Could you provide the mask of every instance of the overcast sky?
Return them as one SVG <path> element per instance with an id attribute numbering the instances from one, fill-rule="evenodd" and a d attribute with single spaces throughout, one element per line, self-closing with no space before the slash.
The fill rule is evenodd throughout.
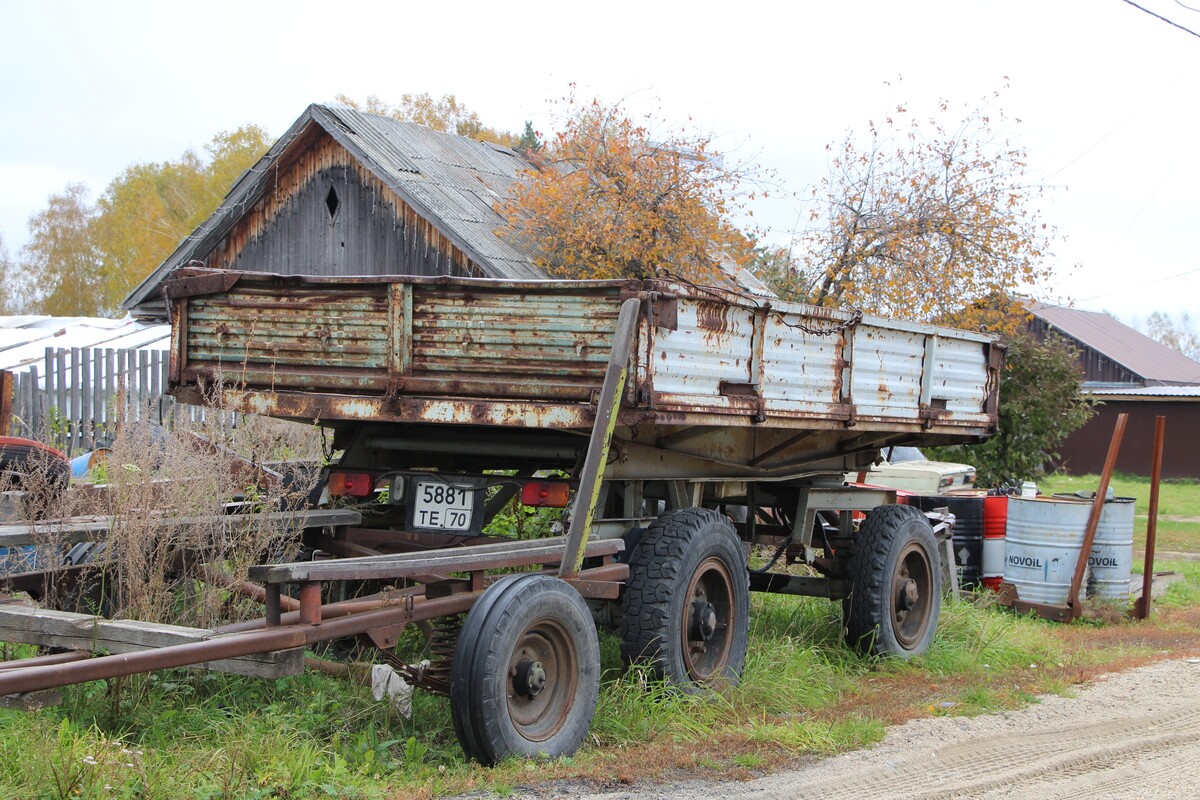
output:
<path id="1" fill-rule="evenodd" d="M 1034 177 L 1052 187 L 1040 205 L 1044 219 L 1067 237 L 1055 249 L 1056 280 L 1041 295 L 1073 298 L 1080 308 L 1112 311 L 1135 325 L 1154 309 L 1200 317 L 1200 260 L 1195 243 L 1200 213 L 1200 39 L 1119 0 L 865 0 L 861 2 L 604 3 L 387 3 L 75 2 L 0 0 L 0 236 L 13 256 L 25 241 L 27 219 L 70 182 L 86 183 L 95 198 L 124 168 L 136 162 L 176 159 L 189 147 L 200 149 L 217 132 L 256 122 L 278 137 L 310 102 L 329 102 L 339 93 L 396 102 L 404 92 L 453 93 L 492 127 L 519 131 L 528 118 L 540 131 L 554 128 L 547 101 L 578 85 L 578 96 L 624 101 L 632 111 L 654 110 L 709 134 L 732 159 L 751 158 L 777 171 L 785 190 L 755 213 L 783 243 L 804 213 L 803 190 L 827 171 L 824 146 L 902 102 L 915 112 L 931 111 L 941 97 L 961 108 L 1009 83 L 1001 105 L 1016 122 L 1003 131 L 1028 149 Z M 1200 0 L 1138 0 L 1139 4 L 1199 33 Z"/>

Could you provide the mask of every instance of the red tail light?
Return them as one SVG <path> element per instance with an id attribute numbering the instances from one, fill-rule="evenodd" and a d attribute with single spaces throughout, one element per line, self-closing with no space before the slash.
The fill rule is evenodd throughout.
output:
<path id="1" fill-rule="evenodd" d="M 347 496 L 361 498 L 369 497 L 372 493 L 374 488 L 374 480 L 372 475 L 368 473 L 350 472 L 330 472 L 328 482 L 328 489 L 331 496 Z"/>
<path id="2" fill-rule="evenodd" d="M 531 481 L 523 484 L 521 498 L 521 503 L 527 506 L 546 507 L 566 507 L 569 501 L 570 489 L 570 484 L 563 482 Z"/>

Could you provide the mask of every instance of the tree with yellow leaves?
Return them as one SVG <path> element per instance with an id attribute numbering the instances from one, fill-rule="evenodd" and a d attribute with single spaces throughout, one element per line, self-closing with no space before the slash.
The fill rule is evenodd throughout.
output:
<path id="1" fill-rule="evenodd" d="M 115 311 L 128 292 L 160 264 L 215 211 L 237 179 L 264 154 L 272 142 L 265 130 L 255 125 L 248 125 L 231 132 L 219 132 L 205 147 L 206 159 L 189 149 L 178 160 L 133 164 L 111 182 L 99 200 L 93 230 L 96 245 L 103 254 L 102 307 Z"/>
<path id="2" fill-rule="evenodd" d="M 733 224 L 734 213 L 741 210 L 743 172 L 726 168 L 710 137 L 681 131 L 655 136 L 653 117 L 633 120 L 617 105 L 606 105 L 597 100 L 581 105 L 568 96 L 565 126 L 539 151 L 528 155 L 535 167 L 498 208 L 510 225 L 502 232 L 525 245 L 534 255 L 534 262 L 556 277 L 575 278 L 645 277 L 661 269 L 702 283 L 719 279 L 721 263 L 749 264 L 752 246 Z"/>
<path id="3" fill-rule="evenodd" d="M 973 327 L 980 324 L 1012 328 L 1013 293 L 1046 280 L 1052 271 L 1047 258 L 1054 233 L 1041 219 L 1034 205 L 1043 188 L 1029 177 L 1026 150 L 1004 136 L 1011 124 L 1001 111 L 989 111 L 999 96 L 998 92 L 949 128 L 944 121 L 950 108 L 943 100 L 936 116 L 918 121 L 901 105 L 880 124 L 871 124 L 863 140 L 851 135 L 830 149 L 830 174 L 813 189 L 812 227 L 796 241 L 794 262 L 766 277 L 791 282 L 791 297 L 820 305 L 856 307 L 887 316 Z"/>

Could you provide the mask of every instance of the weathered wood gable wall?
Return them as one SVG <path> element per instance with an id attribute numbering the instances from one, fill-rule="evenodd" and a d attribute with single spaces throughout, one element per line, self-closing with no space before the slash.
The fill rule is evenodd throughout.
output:
<path id="1" fill-rule="evenodd" d="M 252 207 L 247 209 L 228 236 L 201 258 L 209 267 L 288 274 L 325 275 L 445 275 L 483 277 L 483 272 L 460 250 L 330 136 L 312 125 L 274 166 L 266 194 Z"/>

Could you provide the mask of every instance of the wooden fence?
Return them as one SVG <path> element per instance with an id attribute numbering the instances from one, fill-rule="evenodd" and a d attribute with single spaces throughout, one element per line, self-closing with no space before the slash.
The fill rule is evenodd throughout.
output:
<path id="1" fill-rule="evenodd" d="M 51 442 L 69 455 L 91 450 L 113 437 L 119 420 L 144 420 L 162 424 L 174 413 L 175 400 L 164 393 L 167 383 L 168 355 L 166 351 L 156 351 L 98 348 L 48 348 L 43 362 L 13 375 L 11 434 Z M 187 406 L 190 416 L 203 415 L 203 409 Z"/>

